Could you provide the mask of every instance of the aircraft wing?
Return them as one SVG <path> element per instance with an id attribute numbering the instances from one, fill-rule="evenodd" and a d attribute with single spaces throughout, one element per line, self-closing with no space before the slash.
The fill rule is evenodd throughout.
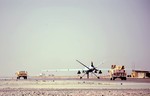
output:
<path id="1" fill-rule="evenodd" d="M 84 64 L 78 60 L 76 60 L 77 62 L 84 66 L 88 69 L 91 69 L 88 67 Z"/>
<path id="2" fill-rule="evenodd" d="M 86 68 L 84 69 L 46 69 L 41 71 L 46 72 L 57 72 L 70 71 L 75 71 L 84 70 L 84 71 L 89 69 Z M 106 70 L 104 71 L 109 70 L 111 69 L 109 69 L 97 69 L 100 70 Z"/>
<path id="3" fill-rule="evenodd" d="M 56 72 L 69 71 L 73 71 L 84 70 L 82 69 L 46 69 L 41 71 L 48 72 Z"/>

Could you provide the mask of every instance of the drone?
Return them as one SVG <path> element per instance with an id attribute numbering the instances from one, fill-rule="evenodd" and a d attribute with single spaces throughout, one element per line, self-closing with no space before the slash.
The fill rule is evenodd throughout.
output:
<path id="1" fill-rule="evenodd" d="M 87 70 L 83 70 L 82 73 L 84 74 L 81 76 L 80 77 L 81 80 L 85 75 L 87 75 L 87 79 L 89 79 L 89 73 L 96 75 L 94 76 L 97 77 L 99 79 L 101 78 L 96 74 L 99 73 L 97 74 L 102 74 L 102 71 L 97 69 L 93 64 L 92 60 L 91 63 L 91 67 L 89 67 L 84 64 L 78 60 L 75 60 L 82 65 L 87 68 Z M 79 69 L 77 73 L 77 74 L 81 74 L 81 71 Z"/>

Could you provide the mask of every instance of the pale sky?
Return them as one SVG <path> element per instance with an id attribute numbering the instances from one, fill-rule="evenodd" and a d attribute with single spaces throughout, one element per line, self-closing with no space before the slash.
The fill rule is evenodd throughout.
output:
<path id="1" fill-rule="evenodd" d="M 136 69 L 138 69 L 150 71 L 150 5 L 150 0 L 0 0 L 0 67 L 0 76 L 14 76 L 16 71 L 21 70 L 26 70 L 32 75 L 36 75 L 40 73 L 42 69 L 76 68 L 85 68 L 81 65 L 75 61 L 77 59 L 89 66 L 91 61 L 94 61 L 95 67 L 99 65 L 102 60 L 106 61 L 99 67 L 104 68 L 110 68 L 111 64 L 123 65 L 127 68 L 133 68 L 134 65 Z"/>

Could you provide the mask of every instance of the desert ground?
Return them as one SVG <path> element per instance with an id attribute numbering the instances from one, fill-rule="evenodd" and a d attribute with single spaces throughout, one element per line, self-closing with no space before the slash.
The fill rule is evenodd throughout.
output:
<path id="1" fill-rule="evenodd" d="M 0 78 L 0 96 L 150 96 L 150 79 L 135 79 L 129 78 L 126 80 L 122 80 L 118 79 L 114 81 L 110 81 L 110 80 L 106 78 L 97 79 L 90 78 L 92 79 L 81 79 L 81 80 L 77 78 L 40 78 L 31 77 L 26 80 L 23 79 L 19 80 L 18 80 L 14 78 Z"/>

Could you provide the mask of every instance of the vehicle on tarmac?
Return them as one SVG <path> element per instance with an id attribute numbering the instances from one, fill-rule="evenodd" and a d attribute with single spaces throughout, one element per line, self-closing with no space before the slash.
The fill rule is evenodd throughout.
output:
<path id="1" fill-rule="evenodd" d="M 115 80 L 116 78 L 120 78 L 122 80 L 126 80 L 127 79 L 125 69 L 125 67 L 123 66 L 112 65 L 110 70 L 108 71 L 110 76 L 110 80 Z"/>
<path id="2" fill-rule="evenodd" d="M 27 71 L 18 71 L 17 73 L 16 71 L 17 79 L 20 79 L 22 77 L 25 79 L 27 79 Z"/>

